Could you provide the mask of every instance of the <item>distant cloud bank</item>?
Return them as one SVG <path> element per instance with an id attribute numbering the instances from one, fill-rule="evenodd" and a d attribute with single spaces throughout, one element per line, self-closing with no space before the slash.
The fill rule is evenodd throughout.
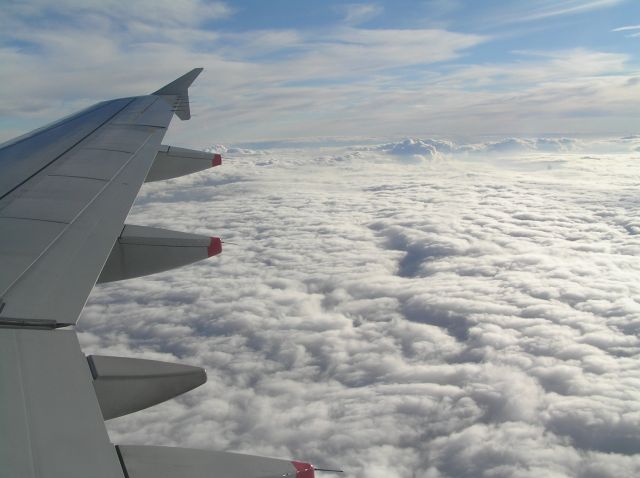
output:
<path id="1" fill-rule="evenodd" d="M 625 137 L 602 140 L 581 140 L 573 138 L 506 138 L 499 140 L 474 143 L 459 144 L 450 140 L 409 138 L 398 141 L 385 143 L 371 147 L 363 147 L 362 150 L 383 152 L 394 156 L 422 158 L 426 160 L 437 159 L 446 156 L 470 154 L 484 156 L 502 154 L 517 154 L 537 152 L 547 153 L 592 152 L 623 152 L 636 151 L 640 144 L 640 135 L 630 135 Z"/>

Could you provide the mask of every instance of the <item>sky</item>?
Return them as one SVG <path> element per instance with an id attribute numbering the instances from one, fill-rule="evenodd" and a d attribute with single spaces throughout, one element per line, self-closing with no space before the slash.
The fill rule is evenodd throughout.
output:
<path id="1" fill-rule="evenodd" d="M 4 1 L 0 29 L 1 93 L 0 138 L 7 139 L 100 100 L 151 92 L 194 67 L 206 68 L 191 93 L 197 111 L 191 123 L 173 126 L 169 139 L 203 148 L 213 140 L 226 143 L 322 136 L 436 136 L 468 140 L 484 136 L 536 136 L 553 134 L 603 136 L 634 133 L 638 127 L 640 4 L 634 0 L 486 1 L 394 1 L 371 3 L 272 1 L 211 2 L 199 0 L 81 1 Z"/>
<path id="2" fill-rule="evenodd" d="M 640 166 L 640 64 L 640 3 L 631 0 L 485 1 L 402 1 L 369 3 L 269 1 L 208 2 L 193 0 L 120 2 L 115 0 L 3 1 L 0 19 L 0 140 L 8 139 L 102 100 L 154 91 L 194 67 L 206 68 L 190 89 L 192 120 L 172 122 L 164 143 L 221 152 L 223 165 L 185 177 L 144 185 L 126 222 L 223 238 L 220 256 L 168 272 L 94 287 L 77 327 L 84 353 L 164 360 L 206 367 L 208 383 L 176 399 L 107 423 L 113 443 L 182 446 L 291 458 L 345 471 L 345 478 L 640 477 Z"/>

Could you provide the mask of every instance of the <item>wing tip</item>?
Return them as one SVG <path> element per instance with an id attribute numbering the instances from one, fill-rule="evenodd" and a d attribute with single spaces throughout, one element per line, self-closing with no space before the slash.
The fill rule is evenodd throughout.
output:
<path id="1" fill-rule="evenodd" d="M 176 115 L 182 120 L 188 120 L 191 118 L 188 89 L 194 81 L 203 70 L 202 66 L 191 70 L 175 80 L 156 91 L 151 95 L 168 96 L 177 96 L 174 106 Z"/>
<path id="2" fill-rule="evenodd" d="M 180 95 L 184 94 L 199 75 L 205 68 L 199 67 L 193 69 L 171 82 L 151 94 L 154 95 Z"/>

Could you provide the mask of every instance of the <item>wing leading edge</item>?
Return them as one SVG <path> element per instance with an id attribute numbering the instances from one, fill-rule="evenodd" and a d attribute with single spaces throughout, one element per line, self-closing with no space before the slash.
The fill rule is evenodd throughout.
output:
<path id="1" fill-rule="evenodd" d="M 121 357 L 83 356 L 74 328 L 59 330 L 75 323 L 96 280 L 120 280 L 175 267 L 221 253 L 220 239 L 123 224 L 143 182 L 170 178 L 221 164 L 220 156 L 160 145 L 174 113 L 181 119 L 190 119 L 188 88 L 202 70 L 198 67 L 150 95 L 106 101 L 0 146 L 0 437 L 0 477 L 45 478 L 78 477 L 111 478 L 141 478 L 166 476 L 190 478 L 219 477 L 314 477 L 314 466 L 304 463 L 219 452 L 173 448 L 117 446 L 111 445 L 103 420 L 140 410 L 188 391 L 207 381 L 203 368 Z"/>

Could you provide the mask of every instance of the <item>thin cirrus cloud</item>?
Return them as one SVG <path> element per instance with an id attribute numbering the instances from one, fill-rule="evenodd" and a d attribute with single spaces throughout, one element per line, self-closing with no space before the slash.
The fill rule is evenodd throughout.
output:
<path id="1" fill-rule="evenodd" d="M 54 5 L 44 0 L 31 0 L 27 2 L 14 3 L 6 6 L 6 14 L 5 21 L 15 19 L 30 21 L 43 20 L 54 23 L 63 22 L 73 24 L 101 17 L 125 24 L 134 21 L 140 21 L 160 27 L 166 27 L 202 24 L 207 21 L 227 18 L 233 14 L 234 10 L 229 4 L 219 1 L 189 0 L 143 0 L 130 4 L 126 4 L 117 0 L 107 0 L 103 1 L 89 0 L 81 2 L 74 0 L 61 0 Z"/>
<path id="2" fill-rule="evenodd" d="M 513 5 L 507 4 L 501 13 L 494 12 L 492 16 L 492 23 L 500 23 L 504 24 L 517 23 L 524 23 L 550 19 L 556 17 L 560 17 L 579 14 L 611 7 L 623 3 L 625 0 L 563 0 L 559 1 L 525 2 L 515 1 Z"/>
<path id="3" fill-rule="evenodd" d="M 345 23 L 354 25 L 365 22 L 380 15 L 384 12 L 384 8 L 380 5 L 374 4 L 357 3 L 359 4 L 347 4 L 336 7 L 336 10 L 344 15 L 344 21 Z"/>
<path id="4" fill-rule="evenodd" d="M 640 25 L 627 25 L 629 26 L 624 26 L 613 29 L 612 32 L 616 32 L 625 31 L 636 30 L 640 29 Z"/>
<path id="5" fill-rule="evenodd" d="M 350 477 L 448 477 L 519 476 L 632 476 L 640 471 L 637 376 L 640 285 L 637 279 L 640 230 L 635 195 L 637 136 L 589 143 L 575 138 L 514 138 L 467 145 L 448 140 L 411 138 L 398 142 L 328 147 L 321 142 L 269 150 L 215 147 L 228 158 L 223 167 L 193 176 L 145 186 L 129 222 L 222 236 L 229 244 L 219 258 L 162 274 L 96 287 L 80 321 L 84 350 L 186 362 L 207 367 L 209 383 L 182 398 L 109 423 L 113 442 L 167 444 L 309 459 L 319 465 L 344 468 Z"/>
<path id="6" fill-rule="evenodd" d="M 635 38 L 640 37 L 640 32 L 636 32 L 635 30 L 640 30 L 640 25 L 627 25 L 629 26 L 624 26 L 613 29 L 612 32 L 632 32 L 628 34 L 625 36 L 628 38 Z"/>

